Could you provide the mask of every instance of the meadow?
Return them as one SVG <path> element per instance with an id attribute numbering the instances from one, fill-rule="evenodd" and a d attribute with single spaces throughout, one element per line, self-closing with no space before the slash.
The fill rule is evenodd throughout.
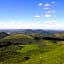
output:
<path id="1" fill-rule="evenodd" d="M 56 41 L 56 42 L 48 40 L 45 40 L 41 38 L 43 36 L 37 35 L 38 36 L 31 34 L 33 35 L 21 34 L 16 34 L 12 35 L 9 35 L 1 39 L 0 40 L 0 64 L 64 64 L 64 41 Z"/>

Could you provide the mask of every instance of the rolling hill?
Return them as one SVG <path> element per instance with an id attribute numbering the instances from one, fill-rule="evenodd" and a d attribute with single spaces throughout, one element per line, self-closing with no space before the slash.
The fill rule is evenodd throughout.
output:
<path id="1" fill-rule="evenodd" d="M 5 36 L 3 36 L 0 40 L 0 64 L 64 64 L 64 41 L 60 40 L 62 41 L 58 40 L 54 40 L 58 38 L 63 38 L 63 33 L 64 35 L 63 31 L 62 33 L 60 33 L 59 37 L 56 37 L 57 33 L 49 34 L 50 33 L 44 34 L 42 34 L 38 31 L 35 32 L 30 30 L 25 33 L 19 33 L 15 34 L 17 33 L 13 34 L 7 34 L 7 33 L 6 31 L 3 35 L 5 34 Z M 46 37 L 47 34 L 48 39 L 44 39 L 44 35 Z M 1 34 L 2 36 L 2 33 Z"/>

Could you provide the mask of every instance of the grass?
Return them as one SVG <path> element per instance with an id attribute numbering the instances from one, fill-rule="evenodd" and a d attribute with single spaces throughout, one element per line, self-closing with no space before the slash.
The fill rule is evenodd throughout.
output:
<path id="1" fill-rule="evenodd" d="M 21 53 L 15 56 L 10 58 L 11 59 L 6 60 L 3 62 L 1 63 L 4 64 L 64 64 L 64 47 L 60 45 L 49 45 L 43 48 L 39 48 L 39 46 L 37 45 L 32 44 L 28 45 L 23 45 L 25 46 L 21 49 L 22 48 L 15 50 L 19 53 Z M 28 60 L 24 58 L 26 57 L 30 58 Z"/>
<path id="2" fill-rule="evenodd" d="M 64 47 L 61 46 L 57 46 L 58 47 L 54 46 L 55 48 L 52 48 L 53 46 L 52 47 L 50 47 L 50 49 L 52 48 L 53 49 L 48 51 L 48 52 L 40 53 L 40 54 L 37 54 L 33 56 L 32 54 L 32 56 L 31 59 L 25 62 L 23 64 L 64 64 Z"/>
<path id="3" fill-rule="evenodd" d="M 4 38 L 5 39 L 14 39 L 25 38 L 33 38 L 29 36 L 24 34 L 14 34 L 16 35 L 11 35 Z"/>
<path id="4" fill-rule="evenodd" d="M 33 41 L 33 38 L 30 36 L 22 34 L 17 34 L 9 36 L 8 36 L 2 39 L 2 40 L 6 41 L 7 40 L 12 41 L 12 43 L 17 42 L 23 42 L 24 43 L 25 41 L 26 44 L 13 45 L 8 45 L 10 46 L 0 48 L 0 64 L 64 64 L 64 41 L 60 42 L 54 43 L 51 41 L 44 40 L 40 39 L 42 40 Z M 34 42 L 33 43 L 27 44 L 28 43 L 30 42 Z"/>
<path id="5" fill-rule="evenodd" d="M 31 45 L 24 45 L 24 47 L 22 49 L 18 50 L 17 51 L 17 52 L 26 53 L 31 50 L 35 50 L 39 49 L 38 45 L 34 44 L 29 44 Z"/>
<path id="6" fill-rule="evenodd" d="M 33 43 L 33 38 L 31 36 L 23 34 L 13 34 L 15 35 L 10 35 L 5 37 L 1 39 L 0 40 L 0 44 L 5 44 L 3 43 L 12 42 L 10 43 L 15 44 L 15 43 L 18 44 L 16 43 L 20 44 L 18 43 L 22 44 L 26 44 Z"/>

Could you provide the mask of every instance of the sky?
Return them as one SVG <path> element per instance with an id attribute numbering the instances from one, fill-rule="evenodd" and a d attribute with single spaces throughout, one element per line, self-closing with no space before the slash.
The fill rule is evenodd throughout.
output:
<path id="1" fill-rule="evenodd" d="M 0 29 L 49 29 L 60 30 L 64 30 L 64 0 L 0 0 Z"/>

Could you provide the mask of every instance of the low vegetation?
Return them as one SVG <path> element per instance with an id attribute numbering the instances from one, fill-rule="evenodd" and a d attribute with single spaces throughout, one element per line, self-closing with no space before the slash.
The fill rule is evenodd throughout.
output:
<path id="1" fill-rule="evenodd" d="M 8 35 L 0 39 L 0 64 L 64 64 L 64 41 L 49 40 L 45 40 L 43 39 L 43 35 L 39 34 L 41 35 L 31 34 L 14 34 L 12 35 Z"/>

